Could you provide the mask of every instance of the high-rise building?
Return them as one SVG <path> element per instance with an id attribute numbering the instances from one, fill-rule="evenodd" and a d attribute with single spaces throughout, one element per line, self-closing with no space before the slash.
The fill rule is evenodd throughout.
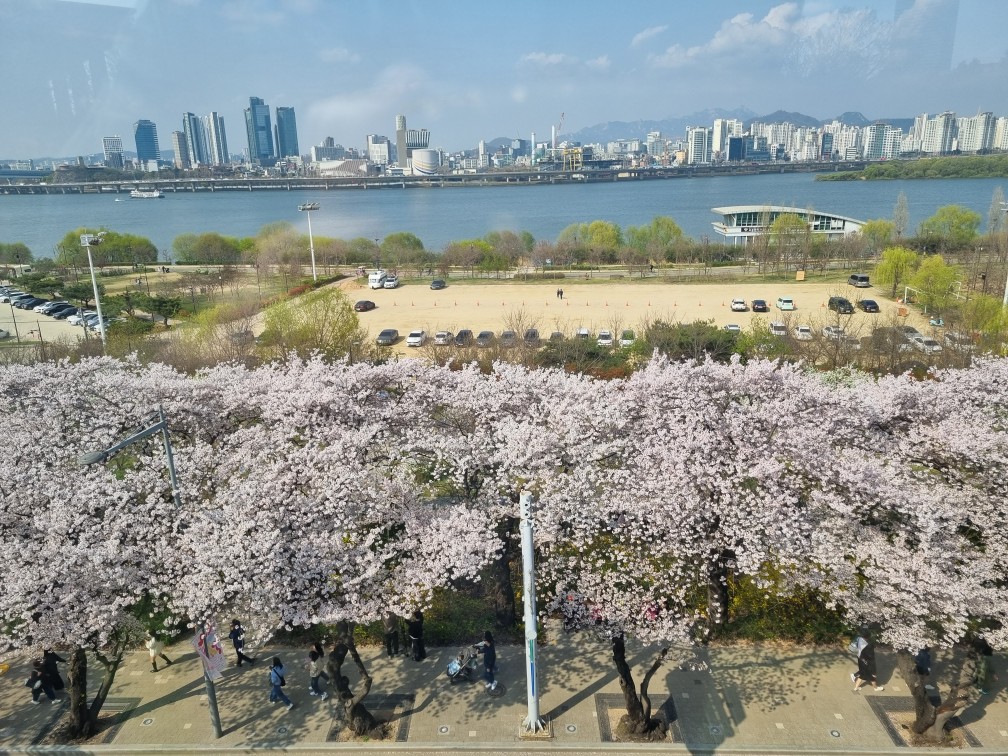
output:
<path id="1" fill-rule="evenodd" d="M 160 153 L 156 126 L 152 121 L 142 119 L 134 123 L 134 133 L 137 157 L 138 161 L 143 165 L 151 161 L 160 161 Z"/>
<path id="2" fill-rule="evenodd" d="M 180 131 L 173 131 L 171 136 L 172 138 L 172 146 L 174 153 L 174 167 L 180 169 L 188 169 L 193 166 L 190 159 L 186 142 L 185 134 Z"/>
<path id="3" fill-rule="evenodd" d="M 991 112 L 984 112 L 972 117 L 962 117 L 957 119 L 957 129 L 958 149 L 962 152 L 976 153 L 990 151 L 993 145 L 996 120 Z"/>
<path id="4" fill-rule="evenodd" d="M 277 106 L 276 111 L 275 140 L 276 144 L 276 154 L 278 158 L 295 157 L 300 156 L 298 143 L 295 111 L 293 107 Z"/>
<path id="5" fill-rule="evenodd" d="M 709 164 L 712 160 L 712 143 L 713 129 L 709 127 L 689 127 L 686 132 L 687 150 L 687 164 Z"/>
<path id="6" fill-rule="evenodd" d="M 402 168 L 408 167 L 411 153 L 413 149 L 427 149 L 429 144 L 429 132 L 425 129 L 406 129 L 406 119 L 404 115 L 396 115 L 396 145 L 397 149 L 396 162 Z"/>
<path id="7" fill-rule="evenodd" d="M 1001 116 L 996 119 L 992 149 L 1004 151 L 1008 150 L 1008 116 Z"/>
<path id="8" fill-rule="evenodd" d="M 223 117 L 219 115 L 215 110 L 202 118 L 202 123 L 206 141 L 208 162 L 213 165 L 226 165 L 231 161 L 228 149 Z"/>
<path id="9" fill-rule="evenodd" d="M 946 154 L 952 152 L 954 142 L 956 138 L 956 116 L 954 112 L 947 111 L 926 122 L 922 142 L 921 151 L 930 154 Z"/>
<path id="10" fill-rule="evenodd" d="M 112 136 L 108 137 L 103 137 L 103 144 L 104 162 L 107 167 L 112 168 L 120 169 L 124 168 L 122 139 L 118 136 Z"/>
<path id="11" fill-rule="evenodd" d="M 713 127 L 712 152 L 723 158 L 727 148 L 727 138 L 734 136 L 742 136 L 744 127 L 742 121 L 737 119 L 714 119 Z"/>
<path id="12" fill-rule="evenodd" d="M 387 137 L 370 133 L 367 137 L 367 156 L 370 161 L 378 165 L 388 165 L 392 162 L 391 145 Z"/>
<path id="13" fill-rule="evenodd" d="M 206 138 L 203 126 L 202 120 L 191 112 L 183 113 L 183 130 L 189 157 L 192 167 L 209 164 L 206 143 Z"/>
<path id="14" fill-rule="evenodd" d="M 260 165 L 270 166 L 276 162 L 276 154 L 274 148 L 269 106 L 259 97 L 249 97 L 249 107 L 244 110 L 246 125 L 249 156 L 249 160 Z"/>

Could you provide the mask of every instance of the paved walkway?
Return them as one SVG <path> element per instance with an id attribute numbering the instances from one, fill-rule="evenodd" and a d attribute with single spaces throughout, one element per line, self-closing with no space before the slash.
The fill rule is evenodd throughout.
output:
<path id="1" fill-rule="evenodd" d="M 374 682 L 367 704 L 378 714 L 391 719 L 397 741 L 350 743 L 335 741 L 332 698 L 324 702 L 309 695 L 307 674 L 301 666 L 307 650 L 269 647 L 258 650 L 256 666 L 229 667 L 216 687 L 224 735 L 214 739 L 199 663 L 187 642 L 166 651 L 177 663 L 151 674 L 145 649 L 129 655 L 119 672 L 105 710 L 122 712 L 121 723 L 108 734 L 107 745 L 88 744 L 87 752 L 243 751 L 272 747 L 306 753 L 332 749 L 371 753 L 480 752 L 534 753 L 548 750 L 574 753 L 675 751 L 693 753 L 907 753 L 901 742 L 900 711 L 912 711 L 911 699 L 889 653 L 879 650 L 879 667 L 884 693 L 866 689 L 854 694 L 849 676 L 855 665 L 840 651 L 770 645 L 710 649 L 683 667 L 666 665 L 655 675 L 650 688 L 654 705 L 672 721 L 668 743 L 640 746 L 611 741 L 623 704 L 609 649 L 582 636 L 564 636 L 554 645 L 540 645 L 540 711 L 549 721 L 552 739 L 522 739 L 520 725 L 527 712 L 523 647 L 499 647 L 499 679 L 507 688 L 500 698 L 487 697 L 482 682 L 452 684 L 444 672 L 456 649 L 429 649 L 429 658 L 420 664 L 404 656 L 389 659 L 376 647 L 361 650 Z M 30 691 L 23 685 L 29 666 L 24 660 L 10 659 L 11 671 L 0 679 L 0 752 L 27 750 L 51 725 L 64 705 L 32 705 Z M 995 658 L 995 668 L 1003 673 L 990 694 L 963 715 L 966 750 L 972 753 L 1008 753 L 1008 705 L 1003 658 Z M 269 703 L 266 665 L 277 654 L 287 663 L 287 692 L 296 705 L 293 710 Z M 654 649 L 628 645 L 628 657 L 638 683 L 654 657 Z M 945 691 L 943 657 L 936 653 L 935 678 Z M 99 667 L 88 668 L 92 686 L 99 684 Z"/>

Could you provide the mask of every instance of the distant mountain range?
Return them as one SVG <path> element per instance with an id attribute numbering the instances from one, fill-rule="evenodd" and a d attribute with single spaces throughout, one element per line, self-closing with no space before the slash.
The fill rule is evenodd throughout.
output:
<path id="1" fill-rule="evenodd" d="M 862 127 L 878 122 L 884 122 L 908 132 L 913 124 L 914 118 L 883 118 L 871 120 L 859 112 L 846 112 L 834 117 L 822 120 L 800 113 L 780 110 L 762 116 L 743 108 L 731 110 L 711 109 L 696 112 L 686 116 L 669 118 L 662 120 L 612 121 L 583 128 L 576 132 L 568 132 L 558 135 L 558 139 L 577 142 L 582 144 L 599 143 L 603 144 L 620 139 L 645 139 L 648 133 L 658 131 L 668 138 L 684 138 L 687 127 L 700 126 L 711 126 L 716 118 L 741 119 L 747 128 L 752 122 L 775 123 L 789 122 L 797 126 L 816 128 L 836 120 L 848 125 Z M 487 142 L 487 148 L 491 152 L 504 145 L 510 145 L 512 138 L 503 137 Z M 550 137 L 549 133 L 542 135 L 536 134 L 537 141 L 547 141 Z"/>

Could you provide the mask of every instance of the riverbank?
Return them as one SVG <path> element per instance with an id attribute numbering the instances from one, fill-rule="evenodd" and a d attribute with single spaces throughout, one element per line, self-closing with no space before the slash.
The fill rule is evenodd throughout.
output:
<path id="1" fill-rule="evenodd" d="M 1008 154 L 982 156 L 953 156 L 907 160 L 896 160 L 867 164 L 862 169 L 847 170 L 817 175 L 815 181 L 848 181 L 863 180 L 867 181 L 884 180 L 999 178 L 1008 177 Z"/>

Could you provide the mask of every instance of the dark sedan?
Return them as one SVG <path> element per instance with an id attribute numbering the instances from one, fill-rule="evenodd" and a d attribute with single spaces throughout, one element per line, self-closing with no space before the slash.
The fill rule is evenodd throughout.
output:
<path id="1" fill-rule="evenodd" d="M 441 279 L 434 279 L 429 286 L 433 290 L 441 290 L 446 288 L 446 282 Z"/>
<path id="2" fill-rule="evenodd" d="M 862 299 L 857 302 L 858 308 L 867 313 L 879 313 L 880 309 L 876 301 L 869 299 Z"/>
<path id="3" fill-rule="evenodd" d="M 751 308 L 753 312 L 769 312 L 769 307 L 766 301 L 761 299 L 754 299 L 751 304 Z"/>
<path id="4" fill-rule="evenodd" d="M 486 330 L 488 331 L 481 331 L 478 335 L 476 341 L 477 346 L 482 347 L 487 347 L 494 343 L 495 337 L 494 332 Z"/>
<path id="5" fill-rule="evenodd" d="M 454 340 L 457 347 L 465 347 L 471 345 L 474 339 L 473 332 L 469 329 L 462 329 L 456 334 Z"/>
<path id="6" fill-rule="evenodd" d="M 369 311 L 375 309 L 376 306 L 374 302 L 369 300 L 360 300 L 355 303 L 354 308 L 355 312 L 364 312 Z"/>
<path id="7" fill-rule="evenodd" d="M 61 309 L 50 314 L 51 317 L 57 320 L 66 320 L 69 316 L 77 314 L 83 310 L 75 306 L 72 307 Z"/>

